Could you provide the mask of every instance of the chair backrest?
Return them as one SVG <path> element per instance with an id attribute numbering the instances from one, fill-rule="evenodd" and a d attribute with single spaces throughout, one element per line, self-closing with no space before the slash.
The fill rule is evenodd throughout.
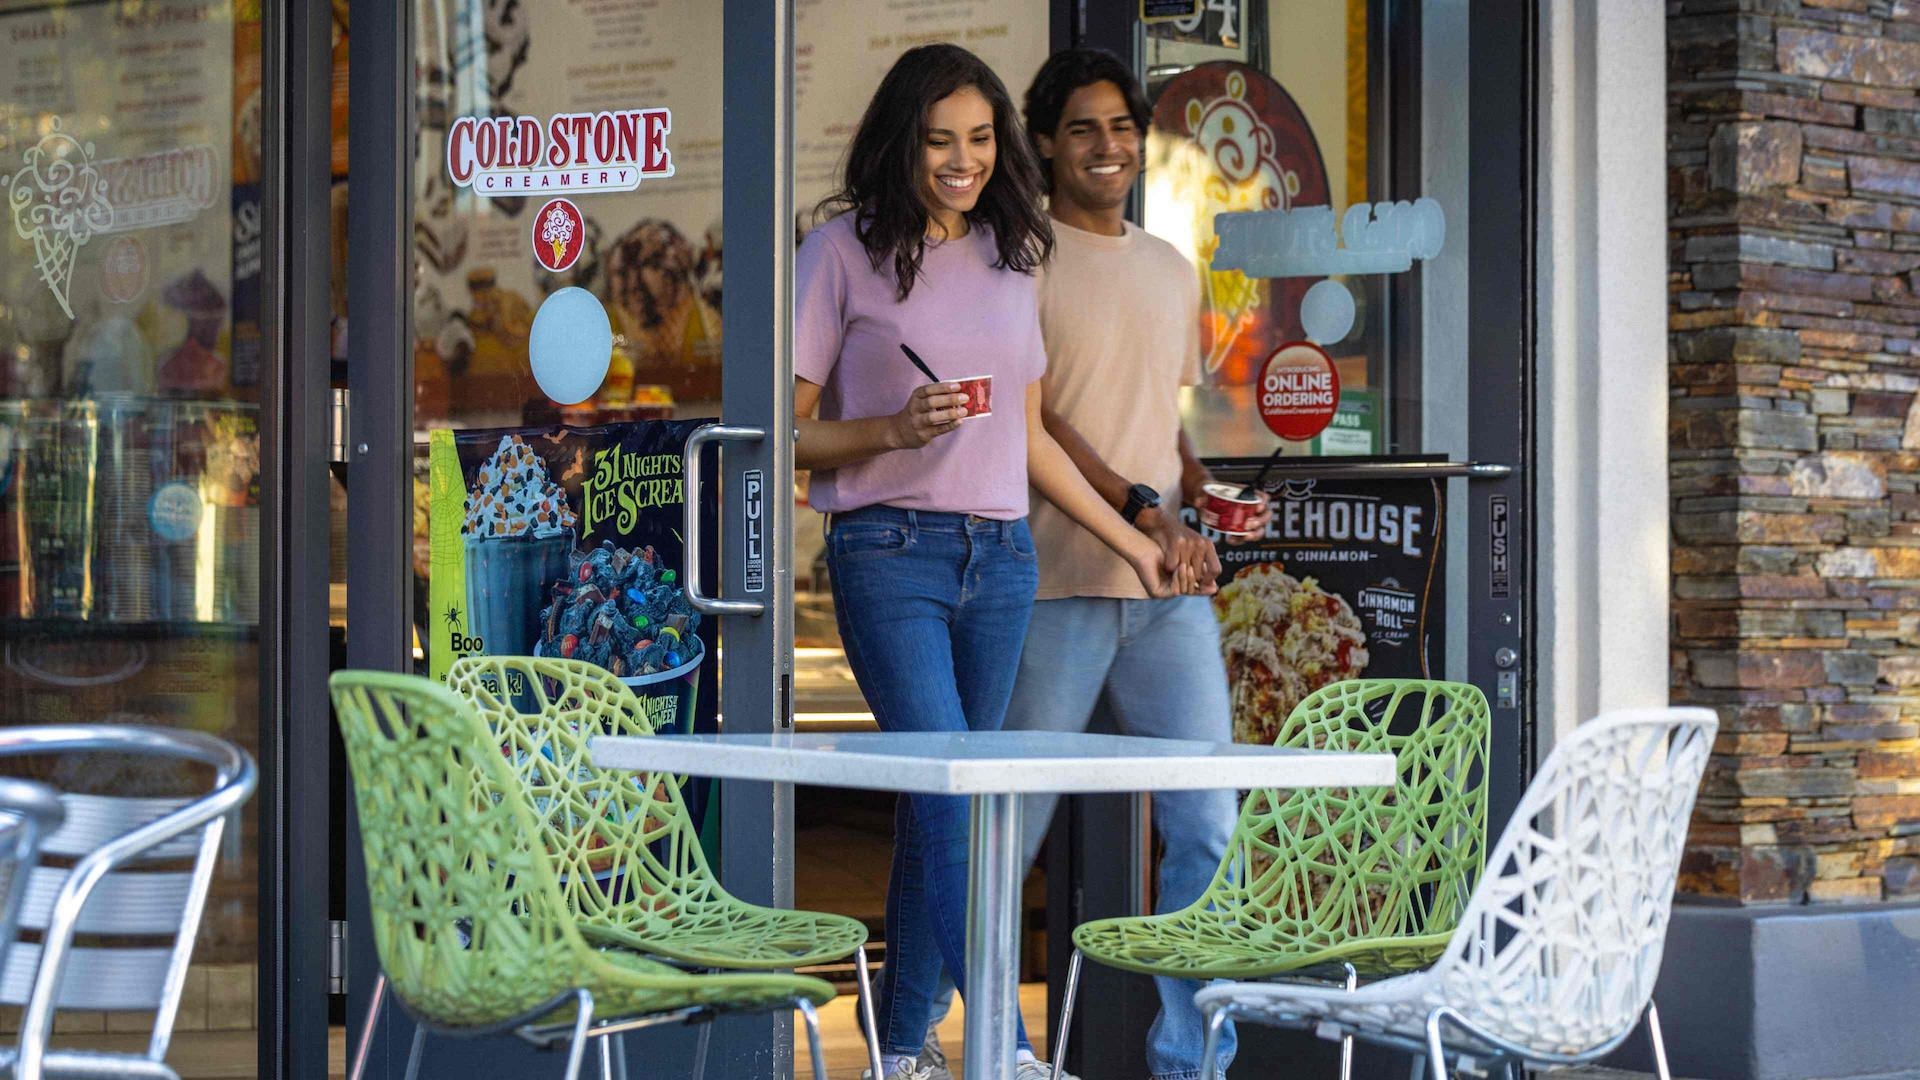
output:
<path id="1" fill-rule="evenodd" d="M 1265 924 L 1277 938 L 1332 948 L 1357 940 L 1444 934 L 1453 928 L 1484 862 L 1490 715 L 1484 695 L 1472 685 L 1433 680 L 1369 679 L 1331 683 L 1300 702 L 1281 726 L 1276 746 L 1395 754 L 1399 776 L 1392 788 L 1256 790 L 1244 800 L 1232 847 L 1208 896 L 1214 904 L 1233 907 L 1243 927 Z M 1432 957 L 1405 955 L 1403 966 L 1421 966 Z"/>
<path id="2" fill-rule="evenodd" d="M 330 687 L 354 782 L 376 946 L 388 981 L 413 1012 L 439 1027 L 469 1028 L 518 1021 L 612 968 L 586 945 L 560 895 L 540 825 L 500 746 L 468 703 L 432 680 L 381 672 L 343 671 L 331 676 Z M 637 1011 L 725 991 L 725 986 L 627 956 L 617 966 L 624 1004 Z M 711 992 L 696 989 L 702 981 L 717 984 Z"/>
<path id="3" fill-rule="evenodd" d="M 651 926 L 672 924 L 683 928 L 702 917 L 708 903 L 726 899 L 706 862 L 696 827 L 681 798 L 682 778 L 667 774 L 611 773 L 592 766 L 588 742 L 594 735 L 652 735 L 655 728 L 641 701 L 609 671 L 596 665 L 561 659 L 477 656 L 458 659 L 449 670 L 448 687 L 475 707 L 532 802 L 568 908 L 580 924 L 642 934 Z"/>
<path id="4" fill-rule="evenodd" d="M 146 1058 L 157 1063 L 164 1059 L 228 816 L 245 802 L 256 785 L 255 765 L 243 749 L 198 731 L 99 724 L 0 728 L 0 757 L 112 754 L 171 759 L 210 767 L 214 778 L 205 793 L 189 797 L 147 797 L 60 793 L 62 822 L 40 841 L 38 856 L 18 884 L 17 929 L 39 932 L 39 941 L 21 941 L 11 933 L 0 972 L 0 1003 L 24 1006 L 14 1075 L 38 1077 L 57 1010 L 155 1012 Z M 48 856 L 67 861 L 59 866 L 39 861 Z M 76 935 L 86 935 L 86 945 L 75 945 Z"/>
<path id="5" fill-rule="evenodd" d="M 1472 1024 L 1520 1049 L 1569 1057 L 1600 1051 L 1625 1036 L 1647 1006 L 1659 970 L 1675 884 L 1692 809 L 1717 726 L 1713 712 L 1700 708 L 1628 710 L 1607 714 L 1575 729 L 1552 753 L 1528 788 L 1489 858 L 1488 870 L 1435 971 L 1447 998 Z"/>
<path id="6" fill-rule="evenodd" d="M 21 905 L 38 864 L 40 849 L 45 840 L 64 821 L 65 813 L 57 792 L 47 785 L 23 779 L 0 777 L 0 963 L 4 962 L 5 950 L 16 940 Z"/>

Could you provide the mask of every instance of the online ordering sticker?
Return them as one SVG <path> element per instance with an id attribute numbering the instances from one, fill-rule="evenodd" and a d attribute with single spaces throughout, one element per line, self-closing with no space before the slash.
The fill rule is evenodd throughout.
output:
<path id="1" fill-rule="evenodd" d="M 1337 370 L 1325 351 L 1310 342 L 1293 342 L 1283 345 L 1269 357 L 1261 372 L 1259 387 L 1259 409 L 1263 420 L 1274 434 L 1285 440 L 1302 441 L 1318 436 L 1332 422 L 1340 400 L 1340 385 Z"/>

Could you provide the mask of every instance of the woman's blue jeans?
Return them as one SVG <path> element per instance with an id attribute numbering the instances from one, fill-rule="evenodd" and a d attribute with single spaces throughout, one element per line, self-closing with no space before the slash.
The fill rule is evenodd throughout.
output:
<path id="1" fill-rule="evenodd" d="M 997 730 L 1003 725 L 1038 584 L 1037 560 L 1027 523 L 877 506 L 831 516 L 827 556 L 838 622 L 848 660 L 879 726 L 885 731 L 954 732 Z M 880 980 L 878 1024 L 882 1046 L 889 1054 L 917 1054 L 922 1047 L 942 966 L 952 973 L 964 999 L 968 884 L 969 806 L 965 797 L 903 794 L 897 802 L 895 846 L 885 912 L 888 958 Z M 1022 1025 L 1019 1046 L 1031 1048 Z"/>

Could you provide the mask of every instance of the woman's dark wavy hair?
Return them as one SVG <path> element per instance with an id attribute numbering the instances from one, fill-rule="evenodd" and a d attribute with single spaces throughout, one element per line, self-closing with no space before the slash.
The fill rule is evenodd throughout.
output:
<path id="1" fill-rule="evenodd" d="M 1141 85 L 1130 67 L 1116 55 L 1104 49 L 1084 47 L 1063 50 L 1050 56 L 1036 74 L 1025 96 L 1024 111 L 1029 136 L 1056 137 L 1064 107 L 1075 91 L 1105 80 L 1115 85 L 1123 96 L 1138 133 L 1143 139 L 1151 124 L 1152 111 Z M 1044 190 L 1051 192 L 1052 170 L 1050 160 L 1041 160 Z"/>
<path id="2" fill-rule="evenodd" d="M 1042 179 L 1039 166 L 1008 91 L 992 69 L 965 48 L 945 43 L 915 47 L 902 55 L 882 80 L 866 110 L 849 149 L 842 187 L 818 206 L 821 215 L 854 212 L 854 227 L 877 273 L 891 257 L 900 300 L 909 296 L 920 271 L 929 216 L 924 196 L 924 148 L 928 134 L 930 109 L 936 102 L 970 85 L 983 95 L 992 109 L 996 148 L 996 165 L 974 208 L 966 216 L 970 226 L 987 226 L 998 252 L 994 266 L 1029 274 L 1050 256 L 1054 244 L 1050 221 L 1041 206 Z"/>

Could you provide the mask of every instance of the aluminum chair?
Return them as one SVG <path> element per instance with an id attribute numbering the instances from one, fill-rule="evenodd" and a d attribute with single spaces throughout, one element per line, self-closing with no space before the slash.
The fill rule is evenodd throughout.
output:
<path id="1" fill-rule="evenodd" d="M 210 789 L 200 796 L 167 798 L 62 793 L 64 822 L 43 840 L 39 854 L 73 861 L 71 867 L 33 864 L 26 874 L 18 911 L 18 928 L 41 933 L 38 942 L 21 941 L 9 933 L 0 979 L 0 1003 L 25 1006 L 17 1046 L 0 1051 L 0 1075 L 19 1080 L 41 1080 L 42 1076 L 179 1078 L 164 1061 L 228 815 L 248 799 L 256 784 L 255 764 L 244 751 L 222 740 L 192 731 L 103 724 L 0 729 L 0 757 L 114 753 L 209 765 L 214 774 Z M 55 1015 L 60 1010 L 152 1012 L 156 1015 L 145 1055 L 48 1048 Z M 155 938 L 172 939 L 164 947 L 149 944 Z M 76 945 L 75 935 L 86 935 L 89 944 Z"/>
<path id="2" fill-rule="evenodd" d="M 4 960 L 6 947 L 16 939 L 21 904 L 44 842 L 64 821 L 65 813 L 57 792 L 43 784 L 21 779 L 0 777 L 0 961 Z"/>
<path id="3" fill-rule="evenodd" d="M 1213 1080 L 1216 1043 L 1228 1018 L 1313 1029 L 1320 1037 L 1336 1040 L 1348 1035 L 1422 1054 L 1434 1080 L 1446 1080 L 1449 1057 L 1463 1067 L 1580 1064 L 1597 1060 L 1619 1046 L 1645 1012 L 1659 1076 L 1671 1080 L 1652 992 L 1659 969 L 1676 879 L 1693 804 L 1718 723 L 1710 709 L 1676 708 L 1613 712 L 1582 726 L 1557 746 L 1527 791 L 1487 863 L 1487 869 L 1443 956 L 1431 969 L 1351 990 L 1300 985 L 1231 982 L 1202 990 L 1194 999 L 1209 1019 L 1205 1077 Z"/>

